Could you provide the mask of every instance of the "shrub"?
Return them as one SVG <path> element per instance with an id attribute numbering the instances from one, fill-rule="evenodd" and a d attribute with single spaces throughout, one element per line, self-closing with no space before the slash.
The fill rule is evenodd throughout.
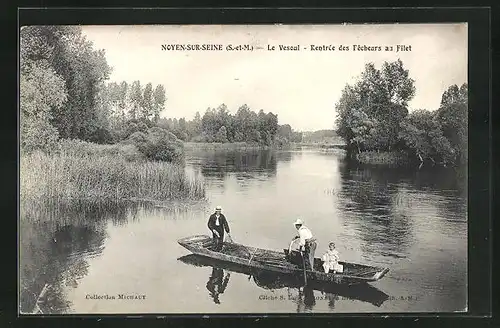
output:
<path id="1" fill-rule="evenodd" d="M 141 121 L 142 122 L 139 122 L 137 126 L 138 130 L 138 131 L 142 132 L 147 133 L 148 129 L 149 128 L 147 124 Z"/>
<path id="2" fill-rule="evenodd" d="M 112 134 L 108 129 L 104 128 L 98 128 L 90 134 L 90 136 L 89 141 L 92 142 L 100 144 L 111 144 L 114 142 L 114 138 Z"/>
<path id="3" fill-rule="evenodd" d="M 140 131 L 139 130 L 139 128 L 137 124 L 133 122 L 128 122 L 125 127 L 122 136 L 123 140 L 127 138 L 136 132 Z"/>
<path id="4" fill-rule="evenodd" d="M 125 144 L 134 144 L 140 152 L 147 158 L 154 161 L 162 161 L 178 163 L 182 162 L 184 158 L 183 155 L 183 144 L 176 136 L 164 129 L 157 127 L 155 127 L 148 129 L 147 134 L 140 132 L 133 133 L 125 142 Z"/>
<path id="5" fill-rule="evenodd" d="M 31 152 L 37 149 L 48 150 L 53 149 L 56 145 L 59 136 L 56 128 L 51 125 L 48 121 L 44 120 L 40 120 L 24 117 L 21 121 L 20 138 L 20 142 L 21 148 L 23 152 Z"/>
<path id="6" fill-rule="evenodd" d="M 279 135 L 277 135 L 274 141 L 273 146 L 279 148 L 289 147 L 290 145 L 290 141 L 286 138 Z"/>

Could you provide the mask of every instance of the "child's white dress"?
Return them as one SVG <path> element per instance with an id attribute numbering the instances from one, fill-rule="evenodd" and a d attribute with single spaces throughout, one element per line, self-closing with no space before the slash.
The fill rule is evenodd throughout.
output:
<path id="1" fill-rule="evenodd" d="M 338 263 L 339 258 L 339 254 L 337 250 L 329 250 L 323 255 L 322 260 L 324 261 L 323 266 L 325 273 L 327 273 L 331 270 L 334 270 L 334 272 L 342 273 L 343 271 L 343 267 L 342 265 Z"/>

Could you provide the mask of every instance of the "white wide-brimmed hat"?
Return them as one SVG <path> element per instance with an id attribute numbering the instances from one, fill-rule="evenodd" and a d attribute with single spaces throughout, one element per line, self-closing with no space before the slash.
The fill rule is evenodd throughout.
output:
<path id="1" fill-rule="evenodd" d="M 221 206 L 216 206 L 215 210 L 222 210 Z"/>
<path id="2" fill-rule="evenodd" d="M 304 222 L 300 219 L 297 219 L 294 223 L 294 225 L 302 225 L 303 223 Z"/>

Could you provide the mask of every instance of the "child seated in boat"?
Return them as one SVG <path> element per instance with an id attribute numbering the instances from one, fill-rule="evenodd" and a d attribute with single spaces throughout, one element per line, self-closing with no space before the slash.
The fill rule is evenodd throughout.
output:
<path id="1" fill-rule="evenodd" d="M 323 266 L 325 273 L 329 273 L 331 269 L 335 273 L 342 273 L 343 271 L 343 267 L 342 265 L 338 263 L 339 259 L 339 254 L 335 247 L 335 243 L 332 241 L 329 245 L 329 250 L 324 254 L 322 258 L 323 262 Z"/>

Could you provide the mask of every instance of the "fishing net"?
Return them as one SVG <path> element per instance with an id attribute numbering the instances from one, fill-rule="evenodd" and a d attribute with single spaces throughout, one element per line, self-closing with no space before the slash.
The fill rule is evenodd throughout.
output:
<path id="1" fill-rule="evenodd" d="M 284 253 L 280 253 L 275 251 L 261 249 L 250 247 L 245 246 L 233 243 L 225 243 L 221 251 L 222 253 L 233 256 L 246 259 L 250 261 L 257 261 L 263 264 L 271 265 L 289 267 L 294 265 L 288 261 Z"/>

